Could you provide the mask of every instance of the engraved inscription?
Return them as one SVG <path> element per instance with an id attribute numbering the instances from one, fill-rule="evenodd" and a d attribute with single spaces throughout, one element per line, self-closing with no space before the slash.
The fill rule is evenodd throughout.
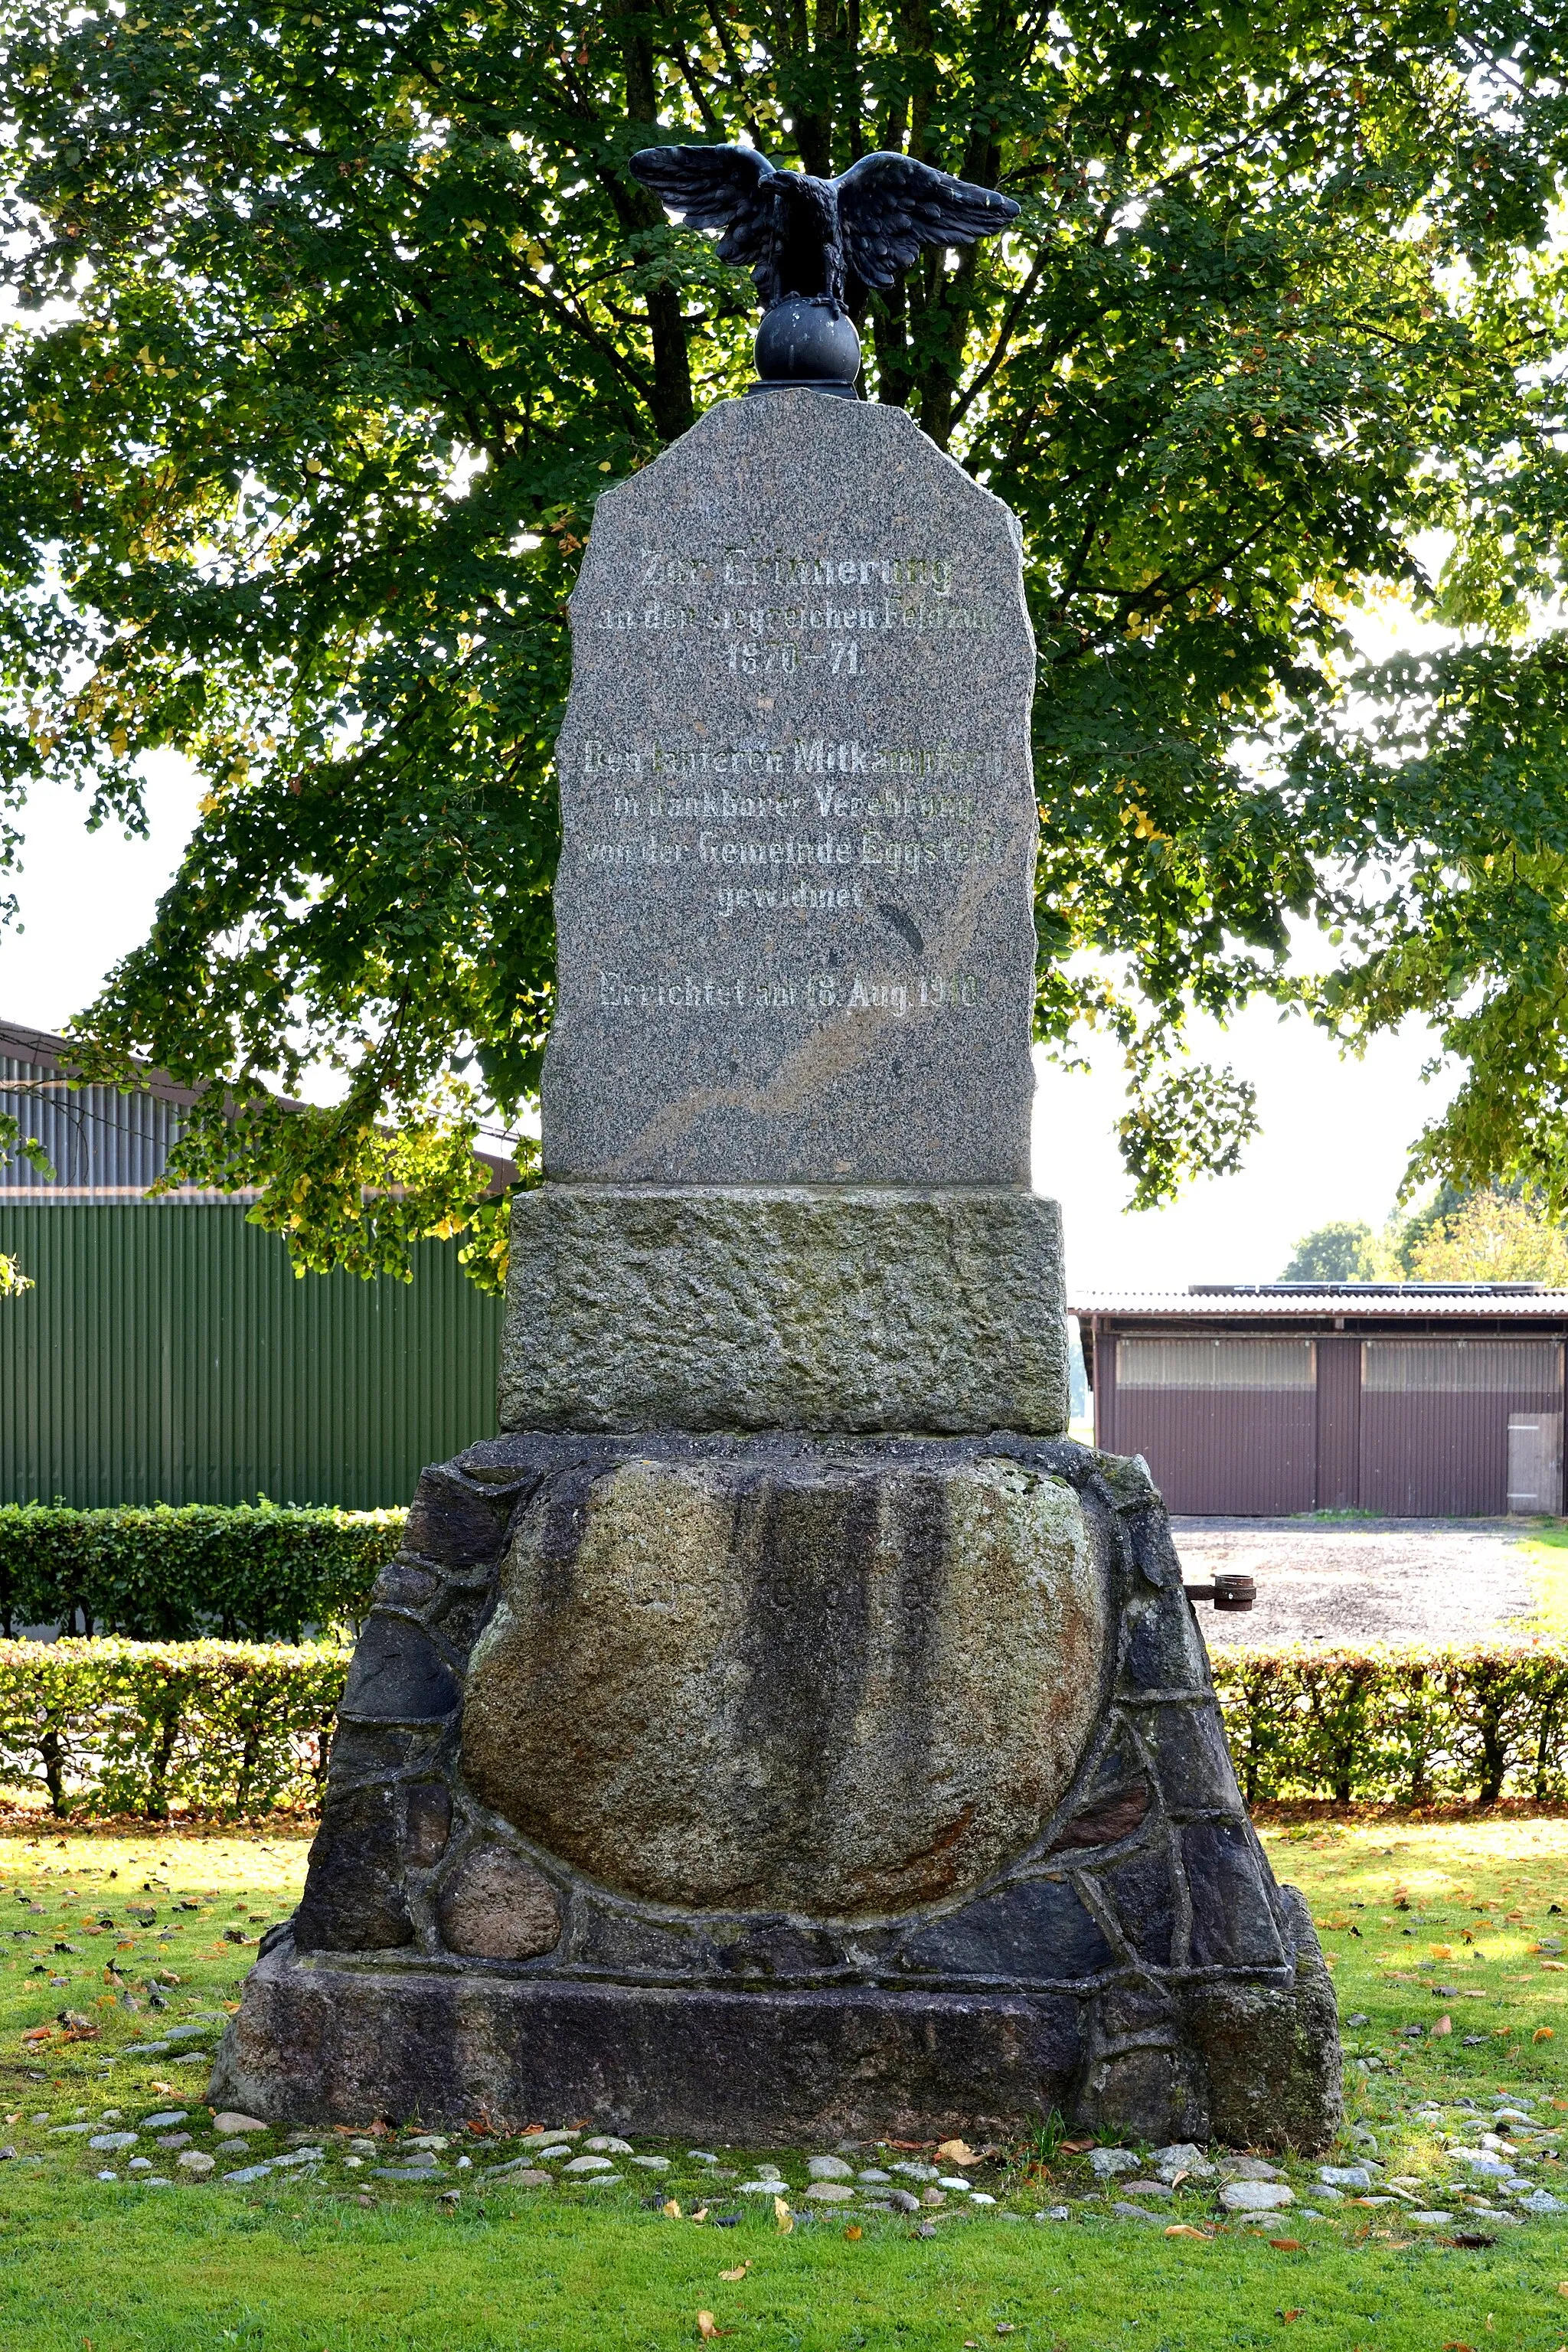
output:
<path id="1" fill-rule="evenodd" d="M 736 547 L 715 553 L 679 553 L 653 546 L 638 549 L 635 594 L 598 604 L 592 624 L 600 631 L 705 637 L 732 676 L 749 678 L 796 675 L 819 664 L 826 679 L 856 677 L 881 638 L 951 635 L 984 637 L 994 619 L 985 604 L 953 593 L 958 563 L 952 557 L 859 551 L 823 554 Z"/>
<path id="2" fill-rule="evenodd" d="M 978 980 L 973 975 L 924 973 L 890 978 L 884 975 L 816 973 L 798 981 L 685 972 L 671 979 L 630 978 L 623 973 L 601 971 L 598 976 L 601 1008 L 628 1013 L 751 1013 L 801 1009 L 818 1013 L 885 1013 L 895 1019 L 923 1008 L 975 1010 L 980 1003 Z"/>
<path id="3" fill-rule="evenodd" d="M 985 1001 L 974 974 L 942 969 L 940 939 L 930 967 L 892 971 L 868 961 L 866 948 L 891 934 L 919 955 L 943 925 L 928 887 L 1003 863 L 1007 845 L 984 820 L 986 785 L 1003 780 L 1010 761 L 1003 747 L 868 741 L 823 731 L 777 738 L 751 732 L 708 741 L 661 735 L 628 743 L 586 735 L 575 758 L 583 792 L 563 854 L 593 890 L 626 889 L 681 905 L 683 945 L 728 949 L 721 963 L 693 973 L 683 956 L 667 972 L 598 971 L 600 1011 L 655 1024 L 695 1013 L 721 1024 L 785 1013 L 822 1022 L 868 1015 L 897 1023 L 921 1010 L 974 1016 Z M 665 553 L 641 547 L 642 584 L 856 585 L 877 581 L 951 599 L 957 567 L 948 557 L 809 559 L 731 551 L 714 559 Z M 826 924 L 842 941 L 839 971 L 790 971 L 791 933 L 808 928 L 816 954 Z M 755 608 L 756 625 L 834 626 L 838 606 Z M 689 625 L 696 608 L 664 608 L 658 625 Z M 721 606 L 712 625 L 729 627 L 730 609 Z M 885 896 L 889 884 L 902 886 L 899 904 Z M 784 919 L 764 934 L 757 922 Z"/>
<path id="4" fill-rule="evenodd" d="M 1000 771 L 995 752 L 958 753 L 950 746 L 880 748 L 818 737 L 779 746 L 757 740 L 735 746 L 611 746 L 595 738 L 583 747 L 584 815 L 567 851 L 598 885 L 681 886 L 672 868 L 694 869 L 709 889 L 690 901 L 698 924 L 773 912 L 811 916 L 889 911 L 874 893 L 891 879 L 910 882 L 999 863 L 1005 848 L 982 817 L 983 801 L 973 782 Z M 912 777 L 963 779 L 965 788 L 937 790 L 890 780 Z M 777 789 L 736 792 L 719 778 L 776 779 Z M 912 918 L 893 926 L 917 950 L 924 941 Z M 700 792 L 681 790 L 668 778 L 713 777 Z M 868 779 L 866 789 L 841 784 L 840 778 Z M 825 1010 L 844 1003 L 842 995 L 821 1000 Z"/>
<path id="5" fill-rule="evenodd" d="M 600 504 L 573 605 L 574 691 L 556 753 L 563 825 L 557 877 L 558 996 L 544 1084 L 545 1167 L 552 1173 L 845 1177 L 904 1167 L 994 1181 L 1025 1180 L 1034 936 L 1029 902 L 1037 824 L 1029 772 L 1027 714 L 1033 667 L 1016 533 L 1000 504 L 932 449 L 903 415 L 816 400 L 727 404 Z"/>

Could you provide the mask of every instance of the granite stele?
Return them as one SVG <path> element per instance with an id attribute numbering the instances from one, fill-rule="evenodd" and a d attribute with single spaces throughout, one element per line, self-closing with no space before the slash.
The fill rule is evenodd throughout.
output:
<path id="1" fill-rule="evenodd" d="M 213 2095 L 289 2121 L 561 2119 L 744 2142 L 1005 2132 L 1048 2114 L 1119 2136 L 1321 2147 L 1341 2112 L 1335 2001 L 1301 1897 L 1275 1883 L 1243 1808 L 1163 1507 L 1143 1469 L 1069 1442 L 1058 1210 L 1027 1190 L 1036 814 L 1027 743 L 1033 656 L 1015 520 L 895 409 L 791 387 L 726 404 L 600 504 L 573 607 L 574 688 L 561 739 L 560 1004 L 543 1075 L 544 1183 L 516 1209 L 499 1437 L 426 1474 L 353 1660 L 302 1905 L 266 1942 L 220 2055 Z"/>

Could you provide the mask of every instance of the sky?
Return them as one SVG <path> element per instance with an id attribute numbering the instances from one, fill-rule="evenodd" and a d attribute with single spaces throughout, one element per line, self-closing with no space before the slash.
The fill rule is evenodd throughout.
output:
<path id="1" fill-rule="evenodd" d="M 1278 1279 L 1300 1236 L 1324 1223 L 1348 1218 L 1379 1228 L 1393 1208 L 1413 1141 L 1422 1126 L 1440 1110 L 1458 1079 L 1450 1075 L 1424 1085 L 1419 1073 L 1434 1053 L 1430 1034 L 1416 1022 L 1373 1044 L 1363 1060 L 1342 1060 L 1332 1044 L 1297 1017 L 1281 1022 L 1276 1007 L 1258 1004 L 1223 1033 L 1194 1024 L 1194 1045 L 1256 1083 L 1261 1128 L 1237 1175 L 1194 1181 L 1168 1209 L 1130 1213 L 1123 1207 L 1131 1189 L 1113 1135 L 1124 1099 L 1113 1053 L 1084 1076 L 1064 1072 L 1037 1055 L 1033 1152 L 1034 1188 L 1061 1201 L 1069 1294 L 1184 1289 L 1193 1282 L 1253 1282 Z"/>
<path id="2" fill-rule="evenodd" d="M 20 903 L 20 928 L 0 928 L 0 1017 L 47 1031 L 58 1031 L 89 1002 L 113 964 L 146 937 L 159 896 L 172 877 L 185 841 L 195 824 L 203 786 L 187 762 L 175 756 L 154 755 L 143 762 L 151 830 L 148 840 L 128 838 L 112 821 L 92 835 L 86 831 L 87 799 L 58 792 L 37 794 L 13 821 L 26 836 L 22 874 L 0 882 L 0 895 L 12 891 Z"/>
<path id="3" fill-rule="evenodd" d="M 1279 1276 L 1300 1235 L 1331 1220 L 1357 1219 L 1377 1228 L 1392 1210 L 1412 1141 L 1453 1090 L 1455 1073 L 1424 1085 L 1419 1073 L 1433 1053 L 1430 1034 L 1417 1022 L 1374 1044 L 1363 1061 L 1342 1060 L 1331 1043 L 1300 1019 L 1258 1003 L 1223 1032 L 1194 1023 L 1194 1047 L 1256 1083 L 1262 1129 L 1236 1176 L 1194 1182 L 1171 1208 L 1128 1214 L 1128 1183 L 1112 1131 L 1124 1103 L 1114 1048 L 1103 1051 L 1089 1074 L 1067 1073 L 1037 1055 L 1033 1145 L 1034 1186 L 1063 1203 L 1069 1291 L 1184 1289 L 1191 1282 L 1265 1281 Z M 55 1031 L 89 1003 L 114 962 L 142 939 L 195 819 L 202 786 L 186 763 L 171 754 L 146 762 L 149 838 L 129 840 L 114 824 L 88 835 L 83 800 L 42 794 L 22 814 L 26 860 L 16 887 L 23 929 L 0 929 L 0 1017 Z M 1355 632 L 1377 650 L 1426 638 L 1398 614 L 1362 619 Z"/>
<path id="4" fill-rule="evenodd" d="M 1373 1044 L 1362 1059 L 1343 1059 L 1331 1041 L 1300 1019 L 1258 1003 L 1224 1032 L 1194 1021 L 1188 1032 L 1195 1055 L 1229 1066 L 1256 1085 L 1261 1129 L 1236 1176 L 1197 1181 L 1166 1210 L 1128 1213 L 1124 1205 L 1131 1189 L 1115 1146 L 1114 1126 L 1125 1104 L 1113 1050 L 1102 1050 L 1091 1073 L 1077 1077 L 1037 1059 L 1032 1175 L 1036 1190 L 1060 1199 L 1063 1210 L 1069 1293 L 1185 1288 L 1193 1282 L 1258 1282 L 1279 1278 L 1300 1237 L 1328 1222 L 1360 1221 L 1377 1230 L 1394 1209 L 1415 1139 L 1449 1101 L 1463 1074 L 1451 1065 L 1427 1081 L 1421 1075 L 1436 1053 L 1433 1033 L 1415 1019 Z M 1388 594 L 1345 616 L 1357 650 L 1371 659 L 1429 650 L 1452 639 L 1448 631 L 1415 619 L 1405 603 Z M 1436 532 L 1415 535 L 1411 549 L 1432 578 L 1440 573 L 1450 542 Z M 1310 929 L 1300 936 L 1300 961 L 1323 970 L 1324 943 Z"/>

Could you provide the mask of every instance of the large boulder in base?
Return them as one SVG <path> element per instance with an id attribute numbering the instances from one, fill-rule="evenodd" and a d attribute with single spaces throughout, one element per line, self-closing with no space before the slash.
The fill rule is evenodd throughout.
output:
<path id="1" fill-rule="evenodd" d="M 500 1573 L 499 1606 L 469 1666 L 460 1754 L 468 1789 L 523 1834 L 615 1892 L 700 1909 L 724 1905 L 850 1915 L 893 1913 L 973 1887 L 1028 1843 L 1068 1787 L 1101 1702 L 1109 1618 L 1078 1495 L 1050 1472 L 1003 1459 L 893 1459 L 820 1447 L 789 1457 L 634 1458 L 541 1495 L 521 1519 Z"/>

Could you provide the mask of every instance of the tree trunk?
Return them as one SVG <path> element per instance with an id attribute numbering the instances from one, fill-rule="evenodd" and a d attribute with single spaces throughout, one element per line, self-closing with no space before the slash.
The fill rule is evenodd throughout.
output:
<path id="1" fill-rule="evenodd" d="M 65 1758 L 63 1745 L 58 1732 L 48 1727 L 40 1734 L 38 1747 L 52 1812 L 58 1817 L 63 1816 L 68 1809 L 64 1785 Z"/>
<path id="2" fill-rule="evenodd" d="M 694 418 L 689 346 L 679 295 L 669 286 L 655 286 L 644 296 L 653 354 L 653 386 L 648 406 L 661 440 L 674 440 L 690 427 Z M 624 4 L 612 11 L 621 28 L 626 110 L 629 125 L 647 131 L 646 144 L 657 143 L 658 131 L 652 11 Z M 631 228 L 649 228 L 662 224 L 665 210 L 650 192 L 631 181 L 616 197 L 616 211 Z"/>
<path id="3" fill-rule="evenodd" d="M 803 168 L 815 177 L 832 177 L 834 112 L 831 97 L 822 78 L 838 37 L 839 21 L 837 0 L 817 0 L 814 45 L 806 33 L 805 0 L 799 0 L 792 14 L 798 63 L 808 74 L 816 102 L 805 108 L 796 106 L 794 116 L 794 133 Z"/>
<path id="4" fill-rule="evenodd" d="M 147 1806 L 147 1818 L 159 1821 L 167 1820 L 169 1813 L 168 1775 L 181 1724 L 182 1711 L 177 1701 L 171 1700 L 162 1711 L 156 1738 L 152 1749 Z"/>

